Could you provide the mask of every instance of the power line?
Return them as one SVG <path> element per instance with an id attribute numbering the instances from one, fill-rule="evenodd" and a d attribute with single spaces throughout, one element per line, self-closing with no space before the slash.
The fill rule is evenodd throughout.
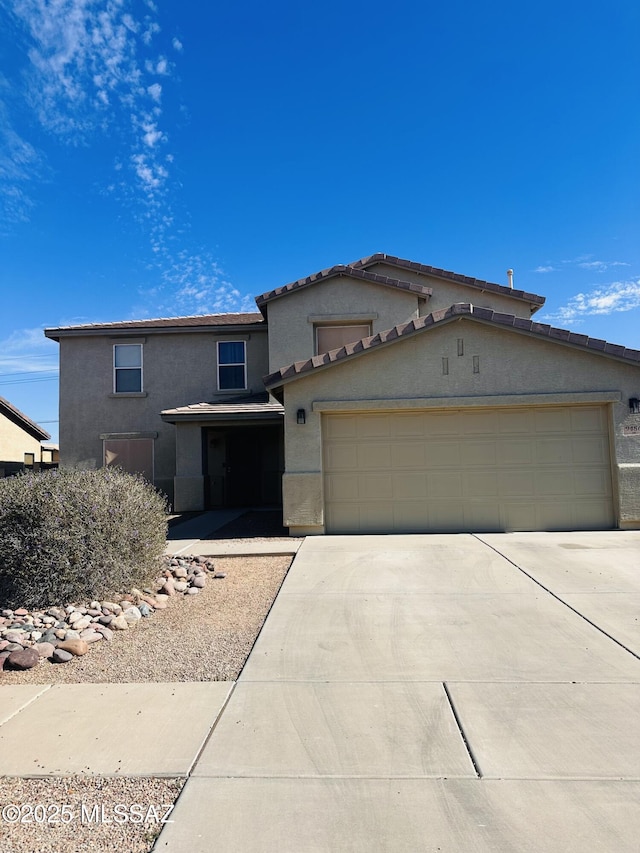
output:
<path id="1" fill-rule="evenodd" d="M 8 373 L 0 373 L 0 376 L 12 376 L 30 374 L 49 373 L 54 372 L 58 373 L 59 369 L 57 367 L 53 367 L 43 370 L 35 370 L 19 371 Z"/>
<path id="2" fill-rule="evenodd" d="M 16 380 L 12 380 L 0 382 L 0 385 L 27 384 L 30 383 L 39 382 L 54 381 L 58 381 L 58 375 L 53 377 L 32 379 Z"/>

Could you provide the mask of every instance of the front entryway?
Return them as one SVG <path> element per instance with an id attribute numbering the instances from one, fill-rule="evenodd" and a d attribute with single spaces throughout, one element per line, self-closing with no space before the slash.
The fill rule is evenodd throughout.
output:
<path id="1" fill-rule="evenodd" d="M 282 501 L 281 483 L 284 464 L 282 428 L 274 425 L 263 425 L 222 428 L 203 428 L 203 453 L 205 480 L 205 503 L 207 508 L 280 505 Z"/>

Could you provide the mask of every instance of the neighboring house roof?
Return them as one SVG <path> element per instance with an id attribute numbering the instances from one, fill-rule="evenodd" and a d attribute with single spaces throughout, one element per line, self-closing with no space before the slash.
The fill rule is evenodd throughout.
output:
<path id="1" fill-rule="evenodd" d="M 200 331 L 206 327 L 239 326 L 258 324 L 264 325 L 264 319 L 261 313 L 254 312 L 246 313 L 231 313 L 149 319 L 104 323 L 94 323 L 82 325 L 66 326 L 45 329 L 45 335 L 57 341 L 61 337 L 66 336 L 96 334 L 104 334 L 112 331 L 119 332 L 140 332 L 148 329 L 166 331 L 183 331 L 191 329 Z"/>
<path id="2" fill-rule="evenodd" d="M 407 260 L 383 253 L 376 253 L 353 262 L 349 266 L 355 269 L 365 269 L 372 265 L 380 263 L 450 281 L 484 291 L 498 293 L 528 302 L 532 304 L 532 313 L 545 303 L 544 297 L 521 290 L 513 289 L 507 286 L 470 277 L 453 272 Z"/>
<path id="3" fill-rule="evenodd" d="M 533 336 L 571 345 L 581 349 L 640 365 L 640 351 L 627 348 L 566 330 L 485 308 L 477 307 L 467 303 L 459 303 L 381 332 L 342 347 L 284 367 L 264 378 L 265 387 L 274 388 L 313 372 L 361 355 L 378 347 L 387 345 L 429 329 L 434 328 L 463 317 L 500 327 L 507 328 Z"/>
<path id="4" fill-rule="evenodd" d="M 356 269 L 349 265 L 340 264 L 262 294 L 256 297 L 256 302 L 261 311 L 268 301 L 287 295 L 292 292 L 300 290 L 321 281 L 340 276 L 345 276 L 376 284 L 410 292 L 427 299 L 432 295 L 432 288 L 374 273 L 369 272 L 363 269 Z"/>
<path id="5" fill-rule="evenodd" d="M 203 402 L 165 410 L 160 413 L 163 420 L 173 423 L 181 421 L 242 419 L 251 420 L 282 416 L 284 415 L 284 407 L 269 397 L 267 393 L 259 394 L 235 398 L 231 400 L 216 402 Z"/>
<path id="6" fill-rule="evenodd" d="M 11 404 L 4 398 L 0 397 L 0 415 L 3 415 L 20 427 L 32 437 L 38 441 L 47 440 L 51 438 L 50 434 L 43 429 L 36 423 Z"/>

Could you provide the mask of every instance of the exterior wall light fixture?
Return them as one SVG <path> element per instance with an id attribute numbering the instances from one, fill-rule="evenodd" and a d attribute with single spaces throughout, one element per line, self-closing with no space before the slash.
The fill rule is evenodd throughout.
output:
<path id="1" fill-rule="evenodd" d="M 301 408 L 297 410 L 296 417 L 297 424 L 305 425 L 306 421 L 306 413 L 305 409 Z"/>
<path id="2" fill-rule="evenodd" d="M 640 399 L 633 397 L 629 399 L 629 407 L 630 413 L 635 414 L 640 414 Z"/>

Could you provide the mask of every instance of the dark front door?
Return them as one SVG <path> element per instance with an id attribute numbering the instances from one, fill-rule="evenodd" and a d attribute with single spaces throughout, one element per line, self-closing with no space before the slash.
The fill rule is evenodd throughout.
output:
<path id="1" fill-rule="evenodd" d="M 225 502 L 227 506 L 249 506 L 261 504 L 261 464 L 262 448 L 260 443 L 254 440 L 244 432 L 228 433 L 226 443 L 225 480 Z"/>
<path id="2" fill-rule="evenodd" d="M 206 454 L 207 508 L 279 505 L 281 501 L 281 480 L 283 469 L 283 431 L 280 425 L 259 425 L 209 429 L 204 432 Z"/>

